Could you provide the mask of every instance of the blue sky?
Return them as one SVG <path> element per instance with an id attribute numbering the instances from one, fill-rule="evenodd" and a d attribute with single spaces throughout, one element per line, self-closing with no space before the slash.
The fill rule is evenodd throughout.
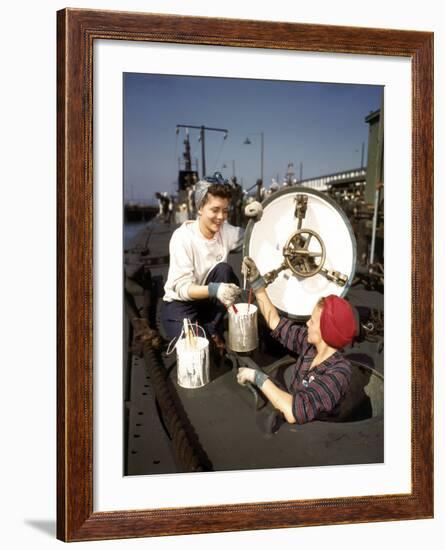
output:
<path id="1" fill-rule="evenodd" d="M 251 187 L 260 175 L 261 142 L 260 133 L 264 134 L 264 179 L 267 187 L 273 177 L 284 178 L 288 163 L 292 162 L 297 176 L 303 162 L 303 179 L 360 167 L 362 143 L 365 142 L 365 165 L 367 148 L 368 126 L 364 119 L 367 115 L 381 106 L 382 86 L 296 82 L 140 74 L 126 73 L 124 77 L 124 198 L 154 202 L 154 193 L 159 190 L 175 193 L 178 171 L 178 158 L 182 155 L 184 131 L 176 134 L 176 124 L 224 128 L 228 130 L 227 140 L 223 140 L 223 133 L 206 132 L 206 170 L 208 176 L 218 169 L 226 178 L 231 176 L 235 164 L 235 174 L 245 188 Z M 201 148 L 198 130 L 189 130 L 193 159 L 198 159 L 200 177 L 201 173 Z M 243 145 L 247 135 L 251 141 L 251 145 Z"/>

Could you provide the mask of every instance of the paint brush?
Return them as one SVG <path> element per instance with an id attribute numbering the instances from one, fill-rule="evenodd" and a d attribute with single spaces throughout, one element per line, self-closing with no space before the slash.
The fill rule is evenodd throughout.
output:
<path id="1" fill-rule="evenodd" d="M 191 346 L 191 341 L 189 327 L 189 320 L 186 318 L 183 319 L 184 337 L 185 337 L 187 346 Z"/>
<path id="2" fill-rule="evenodd" d="M 223 304 L 227 311 L 229 311 L 231 307 L 236 315 L 238 313 L 238 309 L 236 308 L 235 304 L 230 305 L 232 306 L 227 306 L 224 304 Z"/>
<path id="3" fill-rule="evenodd" d="M 193 348 L 197 347 L 196 346 L 196 335 L 194 330 L 193 325 L 190 320 L 188 320 L 189 326 L 189 331 L 191 343 Z"/>
<path id="4" fill-rule="evenodd" d="M 252 300 L 252 296 L 253 292 L 251 287 L 250 286 L 248 297 L 248 304 L 247 313 L 249 313 L 250 305 Z"/>
<path id="5" fill-rule="evenodd" d="M 246 291 L 246 285 L 248 270 L 247 266 L 243 263 L 241 269 L 243 276 L 243 290 Z"/>

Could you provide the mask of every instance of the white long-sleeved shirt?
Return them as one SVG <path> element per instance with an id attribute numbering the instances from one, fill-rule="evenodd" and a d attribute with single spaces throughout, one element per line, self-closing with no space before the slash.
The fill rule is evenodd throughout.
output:
<path id="1" fill-rule="evenodd" d="M 222 226 L 212 239 L 206 239 L 199 229 L 198 220 L 184 222 L 172 235 L 169 247 L 170 261 L 167 281 L 164 288 L 165 292 L 163 300 L 169 302 L 174 300 L 185 301 L 193 300 L 187 292 L 191 284 L 203 285 L 209 273 L 217 263 L 226 261 L 230 251 L 236 248 L 241 243 L 244 233 L 242 228 L 233 226 L 226 222 Z"/>

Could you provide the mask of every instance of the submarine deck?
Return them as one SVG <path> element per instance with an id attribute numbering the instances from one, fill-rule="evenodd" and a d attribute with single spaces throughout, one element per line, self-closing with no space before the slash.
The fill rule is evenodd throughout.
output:
<path id="1" fill-rule="evenodd" d="M 283 425 L 274 436 L 266 431 L 265 426 L 272 410 L 269 404 L 256 411 L 254 397 L 247 387 L 240 386 L 236 381 L 236 370 L 228 359 L 217 364 L 211 356 L 210 367 L 210 383 L 200 388 L 186 389 L 177 384 L 175 353 L 167 356 L 165 344 L 159 358 L 165 373 L 165 382 L 175 404 L 176 413 L 205 470 L 218 471 L 264 468 L 301 467 L 380 463 L 384 461 L 383 427 L 383 339 L 378 337 L 358 343 L 346 350 L 355 365 L 352 391 L 361 395 L 359 405 L 349 421 L 339 422 L 314 421 L 304 425 Z M 127 383 L 126 396 L 126 475 L 173 473 L 188 471 L 175 452 L 171 434 L 158 401 L 147 361 L 131 351 L 131 330 L 127 330 L 126 342 L 128 361 L 125 366 Z M 160 223 L 154 220 L 145 225 L 125 249 L 125 268 L 130 276 L 143 263 L 149 267 L 154 280 L 165 279 L 168 268 L 168 242 L 173 231 L 177 226 Z M 362 285 L 353 285 L 348 292 L 348 298 L 354 305 L 368 307 L 383 313 L 383 293 L 368 290 Z M 258 365 L 264 367 L 283 357 L 283 352 L 277 353 L 262 345 L 251 357 Z M 229 255 L 229 262 L 239 275 L 241 251 Z M 142 308 L 142 297 L 135 294 L 136 305 Z"/>

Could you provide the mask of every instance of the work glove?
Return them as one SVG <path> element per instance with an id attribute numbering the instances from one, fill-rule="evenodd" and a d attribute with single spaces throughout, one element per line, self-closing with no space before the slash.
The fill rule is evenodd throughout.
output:
<path id="1" fill-rule="evenodd" d="M 216 297 L 227 308 L 234 304 L 236 300 L 241 294 L 241 289 L 237 285 L 229 283 L 209 283 L 208 287 L 209 293 L 209 297 Z"/>
<path id="2" fill-rule="evenodd" d="M 261 389 L 261 388 L 268 377 L 264 372 L 258 369 L 254 369 L 246 367 L 240 367 L 237 374 L 237 381 L 240 385 L 244 385 L 249 382 L 254 384 Z"/>
<path id="3" fill-rule="evenodd" d="M 243 260 L 243 273 L 246 273 L 246 276 L 252 289 L 255 291 L 259 290 L 261 288 L 265 288 L 266 284 L 257 267 L 254 261 L 251 257 L 246 256 Z"/>
<path id="4" fill-rule="evenodd" d="M 246 217 L 255 219 L 255 221 L 259 221 L 260 220 L 262 216 L 263 210 L 261 203 L 257 201 L 254 201 L 246 205 L 244 212 Z"/>

